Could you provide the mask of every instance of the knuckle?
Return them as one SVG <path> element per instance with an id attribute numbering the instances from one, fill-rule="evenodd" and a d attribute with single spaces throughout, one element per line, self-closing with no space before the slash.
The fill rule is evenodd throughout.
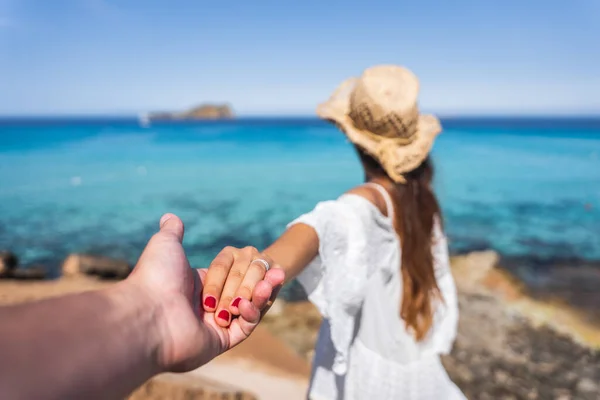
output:
<path id="1" fill-rule="evenodd" d="M 235 247 L 231 246 L 226 246 L 222 251 L 222 252 L 235 254 L 237 253 L 239 249 Z"/>
<path id="2" fill-rule="evenodd" d="M 252 246 L 247 246 L 243 249 L 244 251 L 244 252 L 250 255 L 253 255 L 258 253 L 258 249 Z"/>
<path id="3" fill-rule="evenodd" d="M 252 295 L 253 288 L 252 288 L 248 285 L 244 285 L 239 288 L 238 293 L 239 297 L 241 297 L 247 299 L 251 299 Z"/>
<path id="4" fill-rule="evenodd" d="M 233 279 L 240 280 L 244 277 L 244 273 L 238 269 L 232 269 L 229 274 L 228 279 Z"/>
<path id="5" fill-rule="evenodd" d="M 211 271 L 215 271 L 226 272 L 229 270 L 230 266 L 227 264 L 223 262 L 215 260 L 215 261 L 212 262 L 209 267 L 209 272 Z"/>

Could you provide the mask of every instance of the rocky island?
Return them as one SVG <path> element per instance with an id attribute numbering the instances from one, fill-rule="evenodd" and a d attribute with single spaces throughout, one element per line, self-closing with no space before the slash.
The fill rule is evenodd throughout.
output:
<path id="1" fill-rule="evenodd" d="M 168 112 L 155 112 L 149 113 L 145 118 L 149 121 L 174 121 L 197 120 L 205 120 L 228 119 L 234 118 L 234 114 L 232 108 L 226 104 L 203 104 L 184 111 Z"/>

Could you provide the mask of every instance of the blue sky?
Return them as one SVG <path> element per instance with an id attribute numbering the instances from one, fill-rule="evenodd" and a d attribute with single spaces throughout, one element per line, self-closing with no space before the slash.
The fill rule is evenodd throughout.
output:
<path id="1" fill-rule="evenodd" d="M 119 114 L 161 109 L 179 109 L 207 101 L 229 101 L 240 115 L 312 115 L 314 109 L 344 78 L 358 74 L 367 66 L 383 63 L 404 64 L 417 73 L 422 82 L 421 108 L 445 114 L 600 114 L 600 0 L 541 1 L 537 0 L 470 0 L 356 1 L 318 0 L 288 1 L 120 0 L 0 0 L 0 115 L 53 114 Z"/>

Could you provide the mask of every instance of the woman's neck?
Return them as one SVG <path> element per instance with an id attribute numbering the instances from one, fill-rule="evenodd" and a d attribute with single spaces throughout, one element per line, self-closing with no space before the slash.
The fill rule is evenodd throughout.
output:
<path id="1" fill-rule="evenodd" d="M 380 176 L 373 176 L 367 175 L 366 178 L 366 182 L 368 182 L 380 185 L 388 189 L 391 185 L 391 181 L 389 178 Z"/>

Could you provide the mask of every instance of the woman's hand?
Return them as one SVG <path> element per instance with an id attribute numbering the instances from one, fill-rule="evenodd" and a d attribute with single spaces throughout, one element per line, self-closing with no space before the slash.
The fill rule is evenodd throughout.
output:
<path id="1" fill-rule="evenodd" d="M 239 316 L 243 305 L 247 301 L 254 300 L 253 295 L 259 283 L 267 277 L 275 279 L 279 282 L 262 314 L 267 311 L 277 295 L 285 276 L 284 272 L 277 266 L 269 256 L 259 253 L 255 247 L 246 247 L 242 249 L 231 247 L 225 247 L 217 256 L 209 266 L 202 297 L 204 310 L 209 313 L 214 313 L 216 323 L 222 327 L 228 327 L 231 323 L 236 321 L 235 316 Z M 269 267 L 268 274 L 266 263 Z"/>

